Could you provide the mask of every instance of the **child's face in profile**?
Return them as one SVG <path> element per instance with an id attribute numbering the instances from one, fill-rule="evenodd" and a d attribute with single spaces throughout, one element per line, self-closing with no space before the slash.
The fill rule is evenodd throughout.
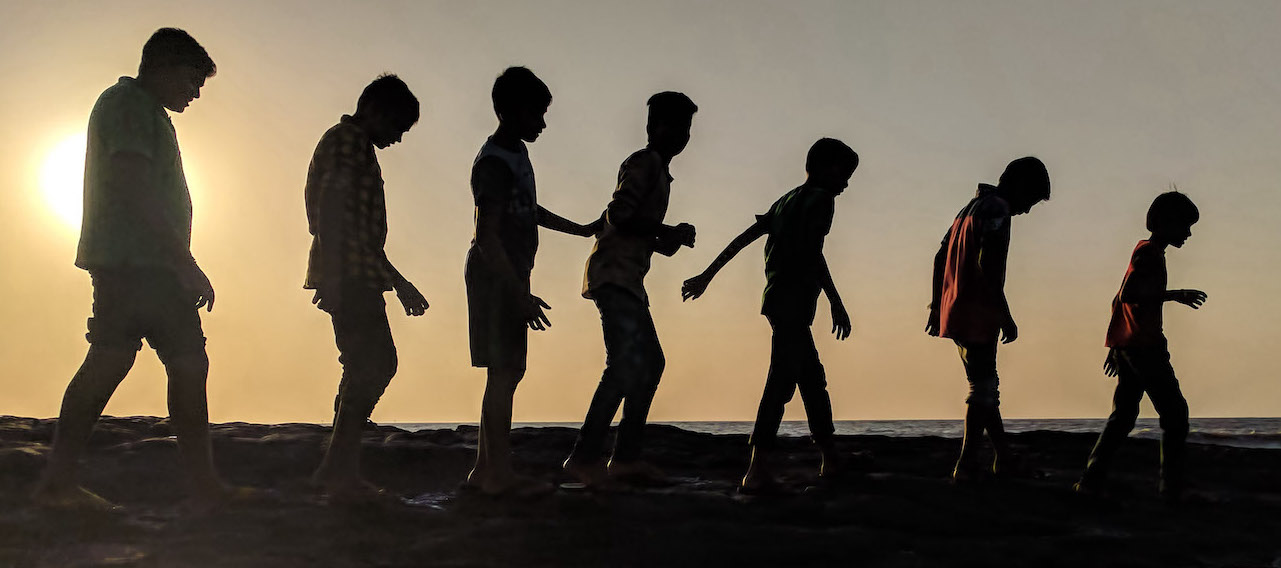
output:
<path id="1" fill-rule="evenodd" d="M 809 183 L 813 185 L 833 192 L 838 195 L 842 193 L 848 186 L 854 170 L 845 168 L 838 166 L 827 166 L 819 168 L 817 172 L 808 172 L 809 176 Z"/>
<path id="2" fill-rule="evenodd" d="M 692 117 L 690 120 L 667 119 L 652 121 L 648 128 L 649 145 L 653 148 L 669 158 L 679 154 L 686 148 L 691 136 Z"/>
<path id="3" fill-rule="evenodd" d="M 181 113 L 188 107 L 191 102 L 200 97 L 200 91 L 206 80 L 205 74 L 200 70 L 194 67 L 186 65 L 178 65 L 164 68 L 157 74 L 160 78 L 158 82 L 160 92 L 156 93 L 162 105 L 173 112 Z"/>
<path id="4" fill-rule="evenodd" d="M 1191 235 L 1191 225 L 1186 223 L 1171 223 L 1170 226 L 1154 233 L 1155 236 L 1177 248 L 1181 248 L 1186 242 Z"/>
<path id="5" fill-rule="evenodd" d="M 403 136 L 413 126 L 412 122 L 407 125 L 404 119 L 380 112 L 375 112 L 371 123 L 370 139 L 378 149 L 384 149 L 402 140 Z"/>
<path id="6" fill-rule="evenodd" d="M 530 143 L 535 141 L 546 127 L 545 116 L 549 106 L 524 106 L 510 119 L 514 130 L 521 140 Z"/>

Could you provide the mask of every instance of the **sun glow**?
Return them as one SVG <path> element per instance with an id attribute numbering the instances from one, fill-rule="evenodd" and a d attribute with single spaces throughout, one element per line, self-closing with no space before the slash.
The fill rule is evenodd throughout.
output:
<path id="1" fill-rule="evenodd" d="M 46 155 L 41 169 L 40 180 L 41 191 L 47 205 L 64 225 L 73 229 L 78 229 L 81 223 L 83 202 L 83 181 L 86 146 L 86 134 L 80 133 L 63 139 Z"/>

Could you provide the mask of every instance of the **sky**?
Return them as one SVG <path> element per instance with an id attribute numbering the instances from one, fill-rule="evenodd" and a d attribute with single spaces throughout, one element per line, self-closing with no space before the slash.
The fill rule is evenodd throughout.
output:
<path id="1" fill-rule="evenodd" d="M 1194 416 L 1279 416 L 1281 401 L 1274 351 L 1281 338 L 1281 192 L 1281 82 L 1278 2 L 1112 1 L 562 2 L 84 2 L 0 0 L 0 362 L 0 415 L 55 416 L 63 389 L 83 358 L 92 291 L 87 273 L 73 267 L 78 228 L 74 212 L 83 157 L 75 150 L 95 98 L 121 76 L 134 74 L 143 42 L 157 27 L 183 27 L 207 48 L 219 70 L 187 112 L 173 116 L 195 206 L 193 253 L 218 290 L 216 308 L 203 319 L 212 365 L 208 388 L 212 421 L 327 422 L 340 371 L 330 323 L 301 288 L 310 240 L 303 207 L 304 174 L 316 142 L 378 73 L 397 72 L 422 100 L 422 118 L 399 145 L 380 152 L 389 208 L 389 257 L 432 303 L 426 316 L 408 319 L 389 298 L 401 369 L 373 414 L 376 421 L 476 421 L 485 373 L 469 366 L 463 266 L 474 226 L 468 175 L 475 153 L 496 125 L 489 97 L 492 81 L 507 65 L 528 65 L 554 92 L 546 131 L 530 149 L 542 206 L 583 223 L 597 217 L 610 198 L 619 162 L 644 144 L 645 99 L 659 90 L 682 90 L 698 104 L 690 145 L 672 162 L 673 188 L 668 220 L 698 226 L 697 247 L 656 259 L 646 282 L 668 365 L 651 412 L 651 420 L 752 420 L 768 366 L 769 326 L 759 312 L 763 259 L 759 241 L 723 270 L 702 299 L 682 304 L 678 289 L 779 196 L 804 181 L 804 152 L 820 136 L 839 137 L 861 154 L 861 165 L 838 202 L 825 254 L 854 323 L 854 335 L 843 343 L 833 339 L 825 300 L 813 325 L 838 420 L 961 418 L 967 384 L 953 344 L 923 334 L 933 254 L 952 219 L 981 182 L 995 182 L 1007 161 L 1028 154 L 1045 160 L 1053 182 L 1053 198 L 1013 222 L 1007 293 L 1022 335 L 999 352 L 1005 417 L 1098 417 L 1109 413 L 1113 381 L 1101 372 L 1110 307 L 1152 198 L 1176 183 L 1203 212 L 1186 247 L 1167 253 L 1171 287 L 1204 289 L 1210 298 L 1200 311 L 1167 304 L 1166 328 L 1175 367 Z M 551 305 L 552 329 L 531 335 L 528 371 L 515 400 L 516 421 L 580 421 L 599 378 L 604 356 L 598 312 L 580 293 L 588 239 L 543 233 L 532 289 Z M 166 414 L 164 369 L 148 348 L 107 408 L 109 415 Z M 804 418 L 797 400 L 787 418 Z"/>

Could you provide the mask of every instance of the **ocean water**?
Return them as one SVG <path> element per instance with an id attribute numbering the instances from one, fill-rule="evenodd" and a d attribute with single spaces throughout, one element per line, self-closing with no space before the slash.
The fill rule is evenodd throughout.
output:
<path id="1" fill-rule="evenodd" d="M 1189 439 L 1190 443 L 1213 444 L 1241 447 L 1281 449 L 1281 418 L 1192 418 Z M 960 439 L 964 422 L 960 420 L 845 420 L 834 423 L 838 435 L 876 435 L 898 437 L 916 437 L 931 436 Z M 1053 431 L 1096 434 L 1102 430 L 1106 419 L 1006 419 L 1004 423 L 1008 432 Z M 753 425 L 750 421 L 684 421 L 663 423 L 692 431 L 715 434 L 749 434 Z M 1157 418 L 1141 418 L 1131 435 L 1138 438 L 1159 439 L 1161 431 Z M 411 431 L 430 429 L 454 429 L 461 425 L 475 425 L 475 423 L 387 423 Z M 804 421 L 784 421 L 779 434 L 786 436 L 808 436 L 808 429 Z M 559 427 L 578 428 L 580 423 L 558 422 L 513 423 L 513 427 Z"/>

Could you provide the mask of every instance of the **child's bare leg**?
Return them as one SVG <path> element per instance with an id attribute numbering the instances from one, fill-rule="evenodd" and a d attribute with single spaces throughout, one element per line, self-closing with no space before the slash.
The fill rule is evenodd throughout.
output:
<path id="1" fill-rule="evenodd" d="M 219 478 L 214 467 L 209 430 L 206 387 L 209 363 L 206 353 L 202 350 L 173 357 L 165 363 L 169 381 L 168 400 L 172 424 L 177 437 L 182 462 L 187 474 L 192 493 L 196 500 L 214 502 L 224 498 L 227 490 Z"/>
<path id="2" fill-rule="evenodd" d="M 130 370 L 136 357 L 136 351 L 128 349 L 114 349 L 91 346 L 82 365 L 67 387 L 62 403 L 51 452 L 44 472 L 33 495 L 37 501 L 53 502 L 76 497 L 82 494 L 76 483 L 75 474 L 79 458 L 83 452 L 94 426 L 114 391 Z"/>
<path id="3" fill-rule="evenodd" d="M 524 374 L 524 369 L 507 369 L 490 367 L 488 371 L 487 382 L 483 398 L 476 464 L 468 477 L 468 484 L 489 492 L 501 492 L 516 481 L 511 462 L 510 437 L 511 421 L 515 388 Z"/>

